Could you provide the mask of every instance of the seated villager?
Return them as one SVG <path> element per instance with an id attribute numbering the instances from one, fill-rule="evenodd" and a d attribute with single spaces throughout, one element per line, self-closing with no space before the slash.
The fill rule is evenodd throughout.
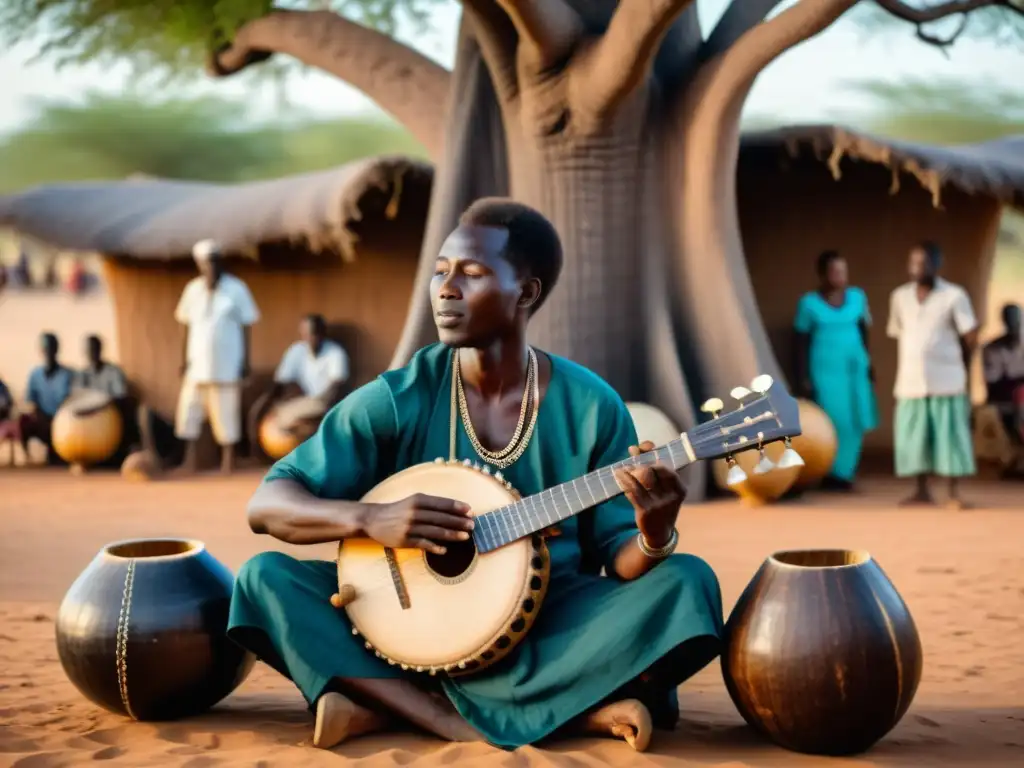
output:
<path id="1" fill-rule="evenodd" d="M 40 342 L 42 355 L 44 360 L 43 364 L 34 368 L 30 373 L 26 390 L 26 400 L 32 410 L 22 415 L 19 421 L 20 437 L 23 449 L 28 457 L 28 443 L 30 439 L 35 438 L 43 442 L 47 450 L 47 464 L 58 465 L 63 463 L 53 450 L 51 433 L 53 418 L 71 393 L 74 375 L 73 371 L 59 362 L 59 341 L 53 333 L 42 333 Z"/>
<path id="2" fill-rule="evenodd" d="M 1002 307 L 1003 335 L 986 344 L 982 350 L 983 371 L 987 389 L 986 404 L 978 409 L 975 415 L 975 438 L 979 451 L 979 455 L 997 462 L 1007 477 L 1017 475 L 1024 471 L 1024 416 L 1021 412 L 1021 402 L 1024 397 L 1024 336 L 1022 332 L 1022 310 L 1019 305 L 1011 303 Z"/>
<path id="3" fill-rule="evenodd" d="M 12 466 L 15 461 L 15 455 L 13 445 L 20 442 L 20 425 L 15 415 L 14 400 L 5 382 L 0 378 L 0 447 L 9 446 L 9 454 L 8 463 Z"/>
<path id="4" fill-rule="evenodd" d="M 228 635 L 294 682 L 316 715 L 312 744 L 326 749 L 352 736 L 382 728 L 391 717 L 406 720 L 452 741 L 482 740 L 506 749 L 531 744 L 552 734 L 592 733 L 623 737 L 638 750 L 646 749 L 653 726 L 673 728 L 678 718 L 677 686 L 708 664 L 720 651 L 722 608 L 718 579 L 703 559 L 677 553 L 676 519 L 685 494 L 678 474 L 660 463 L 615 472 L 623 494 L 561 522 L 558 535 L 549 537 L 550 587 L 532 630 L 502 662 L 470 676 L 420 675 L 380 659 L 351 633 L 349 619 L 329 601 L 338 588 L 336 564 L 267 551 L 246 562 L 237 574 Z M 367 536 L 386 546 L 444 554 L 446 543 L 468 540 L 474 521 L 464 503 L 419 494 L 387 505 L 358 502 L 373 485 L 401 469 L 440 458 L 477 461 L 498 470 L 524 497 L 654 448 L 649 442 L 639 446 L 630 412 L 619 395 L 591 370 L 526 344 L 528 320 L 554 289 L 562 264 L 562 247 L 554 227 L 540 213 L 510 200 L 482 199 L 468 209 L 439 252 L 430 294 L 440 342 L 419 350 L 406 367 L 386 372 L 346 397 L 326 415 L 315 435 L 273 466 L 248 504 L 251 530 L 299 546 Z"/>
<path id="5" fill-rule="evenodd" d="M 85 340 L 86 367 L 76 372 L 73 383 L 73 393 L 82 390 L 98 391 L 110 398 L 120 412 L 124 428 L 124 432 L 121 443 L 116 453 L 102 466 L 118 466 L 133 448 L 137 448 L 140 442 L 139 421 L 134 401 L 130 396 L 127 379 L 121 368 L 103 357 L 103 341 L 98 335 L 88 335 Z"/>
<path id="6" fill-rule="evenodd" d="M 302 319 L 299 330 L 300 339 L 287 348 L 279 364 L 271 388 L 258 398 L 250 410 L 247 425 L 255 456 L 259 424 L 270 410 L 291 399 L 292 407 L 279 409 L 278 414 L 281 428 L 302 440 L 309 437 L 316 429 L 326 411 L 340 400 L 349 377 L 349 359 L 341 345 L 327 338 L 326 321 L 322 315 L 311 314 Z M 304 399 L 301 403 L 294 401 L 296 395 Z"/>

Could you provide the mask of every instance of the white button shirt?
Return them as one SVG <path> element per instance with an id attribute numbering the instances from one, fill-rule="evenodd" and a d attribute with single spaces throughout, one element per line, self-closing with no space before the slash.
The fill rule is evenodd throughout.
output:
<path id="1" fill-rule="evenodd" d="M 239 381 L 244 353 L 244 326 L 249 326 L 259 321 L 260 313 L 248 288 L 242 280 L 230 274 L 223 274 L 212 292 L 208 289 L 203 277 L 196 277 L 186 285 L 175 311 L 175 319 L 188 327 L 187 357 L 188 369 L 185 376 L 191 381 L 198 383 L 231 383 Z"/>
<path id="2" fill-rule="evenodd" d="M 959 338 L 977 328 L 977 321 L 968 295 L 962 287 L 938 278 L 935 286 L 922 303 L 918 300 L 916 283 L 910 282 L 899 287 L 891 293 L 887 335 L 898 341 L 898 360 L 894 396 L 899 399 L 966 394 L 967 376 Z"/>
<path id="3" fill-rule="evenodd" d="M 322 396 L 335 382 L 347 381 L 349 374 L 349 363 L 347 355 L 342 347 L 333 341 L 325 340 L 318 355 L 314 356 L 308 344 L 304 342 L 295 342 L 285 352 L 275 374 L 275 381 L 282 384 L 289 383 L 297 384 L 305 395 L 312 397 Z"/>

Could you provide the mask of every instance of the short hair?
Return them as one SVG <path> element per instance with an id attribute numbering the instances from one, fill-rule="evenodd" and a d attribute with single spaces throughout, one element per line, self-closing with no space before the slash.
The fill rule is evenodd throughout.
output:
<path id="1" fill-rule="evenodd" d="M 929 264 L 935 269 L 941 267 L 943 260 L 943 254 L 941 248 L 935 241 L 929 240 L 924 240 L 917 245 L 924 253 Z"/>
<path id="2" fill-rule="evenodd" d="M 508 231 L 509 237 L 503 256 L 520 272 L 525 272 L 541 282 L 541 293 L 530 311 L 535 312 L 547 299 L 559 278 L 563 263 L 563 252 L 560 238 L 553 224 L 541 213 L 530 207 L 507 198 L 489 197 L 476 200 L 459 219 L 461 225 L 503 228 Z"/>
<path id="3" fill-rule="evenodd" d="M 323 315 L 318 313 L 310 313 L 305 316 L 304 320 L 310 323 L 313 331 L 325 336 L 327 327 L 326 321 Z"/>
<path id="4" fill-rule="evenodd" d="M 55 333 L 47 331 L 40 334 L 40 344 L 52 345 L 56 348 L 59 348 L 59 340 Z"/>
<path id="5" fill-rule="evenodd" d="M 100 336 L 96 334 L 90 334 L 86 336 L 86 340 L 87 344 L 94 344 L 102 347 L 103 342 Z"/>
<path id="6" fill-rule="evenodd" d="M 1003 305 L 1001 309 L 1001 317 L 1004 324 L 1009 325 L 1011 317 L 1016 314 L 1019 318 L 1022 313 L 1022 307 L 1018 304 L 1014 302 L 1010 302 Z"/>
<path id="7" fill-rule="evenodd" d="M 821 277 L 825 276 L 832 262 L 842 258 L 836 249 L 830 249 L 821 252 L 817 258 L 816 265 L 817 274 Z"/>

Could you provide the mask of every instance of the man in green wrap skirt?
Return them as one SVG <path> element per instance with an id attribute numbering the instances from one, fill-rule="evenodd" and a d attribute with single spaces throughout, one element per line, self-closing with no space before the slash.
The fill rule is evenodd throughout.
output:
<path id="1" fill-rule="evenodd" d="M 888 337 L 898 340 L 898 362 L 894 393 L 896 400 L 895 423 L 895 467 L 897 476 L 917 478 L 916 492 L 901 503 L 905 505 L 934 504 L 928 483 L 931 475 L 949 478 L 949 505 L 958 509 L 967 506 L 959 495 L 958 478 L 975 474 L 976 469 L 970 423 L 970 403 L 968 393 L 968 376 L 970 357 L 975 346 L 978 326 L 969 297 L 964 289 L 939 277 L 943 254 L 935 243 L 925 242 L 911 250 L 909 258 L 910 281 L 891 292 Z"/>
<path id="2" fill-rule="evenodd" d="M 565 520 L 549 540 L 551 584 L 534 627 L 509 656 L 478 674 L 454 678 L 419 675 L 375 657 L 352 632 L 345 613 L 329 603 L 338 588 L 335 564 L 266 552 L 245 563 L 237 575 L 228 634 L 295 683 L 316 715 L 313 744 L 327 749 L 350 737 L 380 729 L 395 717 L 454 741 L 483 740 L 509 750 L 558 733 L 595 733 L 625 738 L 636 750 L 646 749 L 653 727 L 673 728 L 679 715 L 675 688 L 714 659 L 721 649 L 722 609 L 718 580 L 708 565 L 696 556 L 674 553 L 678 539 L 675 523 L 685 490 L 672 468 L 655 463 L 615 473 L 624 494 Z M 271 469 L 247 509 L 252 529 L 292 544 L 312 544 L 366 536 L 388 547 L 415 547 L 442 554 L 446 542 L 468 540 L 474 522 L 465 504 L 420 494 L 393 504 L 366 504 L 355 501 L 397 470 L 439 458 L 467 459 L 499 471 L 524 497 L 654 448 L 649 442 L 640 446 L 624 401 L 599 376 L 564 358 L 532 349 L 526 342 L 527 321 L 553 290 L 561 268 L 563 250 L 553 226 L 535 210 L 504 199 L 483 199 L 469 207 L 439 253 L 429 291 L 440 342 L 418 351 L 406 367 L 386 372 L 346 397 L 328 413 L 315 434 Z"/>

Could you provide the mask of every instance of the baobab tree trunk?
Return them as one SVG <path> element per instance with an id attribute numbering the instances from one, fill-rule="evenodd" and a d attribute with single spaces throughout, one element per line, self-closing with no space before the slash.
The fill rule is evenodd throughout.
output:
<path id="1" fill-rule="evenodd" d="M 509 194 L 509 184 L 505 132 L 492 81 L 481 56 L 477 40 L 464 22 L 460 26 L 455 69 L 451 78 L 447 121 L 443 133 L 444 151 L 435 170 L 427 227 L 424 237 L 417 275 L 404 329 L 393 357 L 392 368 L 404 365 L 416 350 L 438 339 L 431 314 L 429 295 L 426 289 L 434 272 L 436 256 L 444 240 L 456 226 L 459 216 L 473 201 L 482 197 Z"/>
<path id="2" fill-rule="evenodd" d="M 639 193 L 651 180 L 653 169 L 645 167 L 644 138 L 647 133 L 646 110 L 638 110 L 601 134 L 564 142 L 521 140 L 511 176 L 511 196 L 538 209 L 552 221 L 560 235 L 565 256 L 564 270 L 552 297 L 531 321 L 530 339 L 536 346 L 565 356 L 601 374 L 627 401 L 646 398 L 643 340 L 645 330 L 636 310 L 643 299 L 644 255 L 647 249 Z"/>

